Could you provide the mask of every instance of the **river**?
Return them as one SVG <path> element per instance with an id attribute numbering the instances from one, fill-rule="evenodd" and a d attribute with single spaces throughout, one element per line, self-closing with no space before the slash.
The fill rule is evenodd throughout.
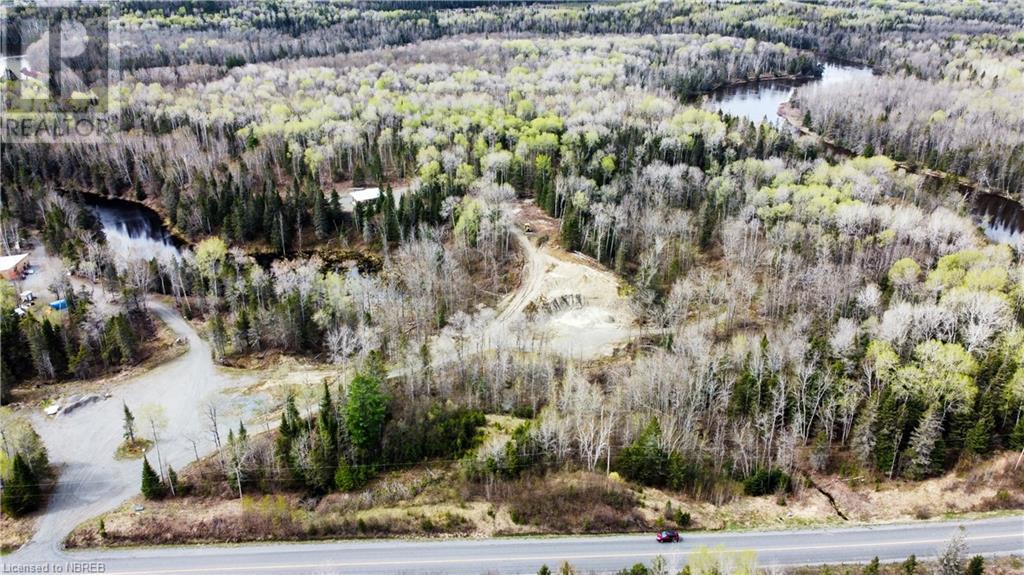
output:
<path id="1" fill-rule="evenodd" d="M 721 89 L 708 96 L 705 106 L 711 109 L 735 116 L 743 117 L 755 122 L 767 121 L 777 126 L 783 125 L 783 121 L 778 114 L 779 105 L 788 100 L 796 88 L 806 86 L 827 85 L 867 79 L 873 75 L 871 68 L 830 63 L 825 63 L 821 78 L 797 80 L 774 80 L 735 85 Z"/>
<path id="2" fill-rule="evenodd" d="M 797 88 L 835 85 L 839 83 L 862 81 L 874 75 L 869 67 L 826 63 L 821 78 L 797 80 L 771 80 L 737 85 L 721 89 L 708 96 L 704 104 L 707 108 L 746 118 L 754 122 L 766 121 L 780 127 L 785 125 L 778 113 L 780 104 L 787 102 Z M 119 257 L 141 257 L 148 260 L 180 257 L 179 247 L 156 213 L 148 208 L 135 202 L 90 196 L 88 202 L 100 219 L 112 251 Z M 1019 203 L 1004 198 L 999 202 L 988 194 L 977 194 L 971 209 L 992 241 L 1009 243 L 1018 247 L 1024 246 L 1024 212 Z"/>
<path id="3" fill-rule="evenodd" d="M 797 88 L 807 88 L 832 85 L 840 83 L 862 81 L 872 77 L 873 71 L 867 67 L 825 63 L 822 78 L 799 80 L 775 80 L 756 82 L 728 87 L 709 95 L 705 102 L 705 107 L 732 115 L 746 118 L 756 123 L 764 121 L 780 127 L 787 125 L 778 113 L 779 106 L 790 99 Z M 977 224 L 982 227 L 986 236 L 993 242 L 1010 244 L 1020 251 L 1024 251 L 1024 208 L 1016 201 L 993 194 L 971 190 L 971 212 Z"/>
<path id="4" fill-rule="evenodd" d="M 138 203 L 117 199 L 105 198 L 90 195 L 86 197 L 88 205 L 100 221 L 110 250 L 115 257 L 123 260 L 138 259 L 166 261 L 180 257 L 179 247 L 175 239 L 164 226 L 158 214 L 154 211 Z"/>

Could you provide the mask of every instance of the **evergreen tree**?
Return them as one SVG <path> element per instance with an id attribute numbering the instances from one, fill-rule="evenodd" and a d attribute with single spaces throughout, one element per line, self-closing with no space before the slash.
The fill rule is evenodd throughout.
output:
<path id="1" fill-rule="evenodd" d="M 313 221 L 315 234 L 318 240 L 322 240 L 329 236 L 330 230 L 330 215 L 324 201 L 324 194 L 319 190 L 313 190 Z"/>
<path id="2" fill-rule="evenodd" d="M 942 431 L 941 426 L 941 420 L 936 408 L 934 406 L 925 413 L 911 437 L 909 450 L 906 458 L 908 462 L 907 471 L 910 477 L 917 479 L 924 478 L 934 473 L 940 462 L 934 455 L 936 444 L 940 440 Z"/>
<path id="3" fill-rule="evenodd" d="M 981 555 L 976 555 L 971 558 L 964 575 L 983 575 L 985 571 L 984 564 L 984 559 Z"/>
<path id="4" fill-rule="evenodd" d="M 14 377 L 9 369 L 6 361 L 0 361 L 0 382 L 4 382 L 0 387 L 0 405 L 4 405 L 12 400 L 12 392 Z"/>
<path id="5" fill-rule="evenodd" d="M 355 376 L 349 386 L 345 412 L 345 420 L 349 439 L 356 452 L 358 463 L 374 463 L 380 449 L 385 424 L 387 419 L 389 398 L 381 389 L 380 380 L 376 375 L 359 373 Z"/>
<path id="6" fill-rule="evenodd" d="M 561 237 L 563 245 L 567 251 L 578 251 L 581 247 L 581 225 L 579 213 L 575 208 L 569 208 L 562 221 Z"/>
<path id="7" fill-rule="evenodd" d="M 41 501 L 41 492 L 38 475 L 34 472 L 18 451 L 13 459 L 9 476 L 4 482 L 4 488 L 0 497 L 0 509 L 9 516 L 18 517 L 37 509 Z"/>
<path id="8" fill-rule="evenodd" d="M 177 474 L 173 468 L 168 464 L 167 476 L 168 480 L 168 484 L 170 491 L 173 496 L 177 496 L 179 493 L 179 482 Z"/>
<path id="9" fill-rule="evenodd" d="M 382 196 L 384 203 L 384 208 L 383 206 L 388 242 L 398 242 L 401 238 L 401 231 L 399 223 L 399 219 L 395 209 L 393 197 L 388 189 L 387 193 Z"/>
<path id="10" fill-rule="evenodd" d="M 156 473 L 149 463 L 148 458 L 144 456 L 142 471 L 141 492 L 146 499 L 154 500 L 163 497 L 164 493 L 164 486 Z"/>
<path id="11" fill-rule="evenodd" d="M 251 325 L 247 308 L 243 307 L 238 311 L 234 324 L 233 343 L 236 353 L 242 353 L 249 350 L 249 340 L 248 338 Z"/>
<path id="12" fill-rule="evenodd" d="M 68 361 L 63 339 L 60 334 L 59 328 L 55 326 L 47 319 L 42 322 L 42 333 L 53 369 L 54 375 L 57 379 L 63 379 L 67 373 Z"/>
<path id="13" fill-rule="evenodd" d="M 12 309 L 5 309 L 0 314 L 0 340 L 3 344 L 0 348 L 0 357 L 3 363 L 11 377 L 4 377 L 5 388 L 9 388 L 12 384 L 29 378 L 34 375 L 33 362 L 28 340 L 18 317 Z"/>
<path id="14" fill-rule="evenodd" d="M 984 456 L 988 454 L 995 429 L 995 421 L 991 406 L 988 402 L 985 402 L 981 409 L 981 413 L 977 415 L 976 422 L 971 426 L 966 435 L 964 442 L 964 450 L 968 453 Z"/>
<path id="15" fill-rule="evenodd" d="M 875 420 L 873 453 L 875 466 L 879 471 L 888 474 L 895 464 L 902 430 L 899 425 L 900 415 L 899 403 L 894 394 L 885 391 L 879 406 Z"/>
<path id="16" fill-rule="evenodd" d="M 215 312 L 210 322 L 210 335 L 214 357 L 218 360 L 223 359 L 226 353 L 227 335 L 223 319 L 220 314 Z"/>
<path id="17" fill-rule="evenodd" d="M 76 378 L 84 378 L 89 374 L 91 362 L 91 354 L 86 342 L 84 340 L 80 342 L 77 352 L 69 358 L 69 372 Z"/>
<path id="18" fill-rule="evenodd" d="M 314 489 L 321 492 L 329 489 L 335 482 L 335 475 L 338 462 L 338 426 L 337 413 L 328 386 L 325 382 L 317 416 L 316 431 L 316 442 L 311 454 L 311 468 L 308 475 L 308 484 Z"/>
<path id="19" fill-rule="evenodd" d="M 353 169 L 352 180 L 352 187 L 358 188 L 365 187 L 366 185 L 364 170 L 361 164 L 357 164 Z"/>
<path id="20" fill-rule="evenodd" d="M 275 455 L 279 465 L 283 467 L 293 480 L 302 480 L 301 473 L 296 464 L 293 449 L 294 440 L 303 433 L 303 424 L 295 404 L 294 395 L 289 394 L 287 398 L 275 443 Z"/>
<path id="21" fill-rule="evenodd" d="M 916 575 L 917 567 L 917 562 L 916 555 L 912 554 L 901 564 L 901 569 L 904 575 Z"/>
<path id="22" fill-rule="evenodd" d="M 123 401 L 123 429 L 124 431 L 123 436 L 125 440 L 130 443 L 135 443 L 135 419 L 132 413 L 125 403 Z"/>
<path id="23" fill-rule="evenodd" d="M 1019 417 L 1011 433 L 1009 440 L 1009 445 L 1011 449 L 1018 450 L 1024 449 L 1024 417 Z"/>

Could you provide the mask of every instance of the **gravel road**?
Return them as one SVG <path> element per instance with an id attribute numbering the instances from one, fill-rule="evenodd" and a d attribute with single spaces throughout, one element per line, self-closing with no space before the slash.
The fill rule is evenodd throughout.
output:
<path id="1" fill-rule="evenodd" d="M 148 308 L 189 344 L 189 350 L 174 360 L 118 384 L 109 390 L 111 397 L 61 416 L 51 417 L 39 411 L 33 414 L 33 424 L 47 446 L 51 462 L 60 469 L 58 485 L 31 541 L 7 559 L 14 561 L 37 561 L 55 557 L 65 536 L 79 523 L 115 507 L 139 492 L 141 465 L 139 460 L 116 460 L 113 454 L 123 439 L 122 401 L 128 404 L 136 416 L 137 433 L 148 438 L 152 433 L 143 417 L 148 405 L 160 405 L 167 424 L 158 431 L 160 453 L 164 461 L 179 469 L 194 460 L 197 450 L 201 457 L 213 449 L 208 422 L 203 411 L 207 402 L 216 401 L 221 425 L 237 425 L 237 418 L 243 415 L 236 400 L 223 391 L 251 383 L 254 377 L 232 375 L 214 365 L 208 345 L 171 306 L 151 299 Z M 156 451 L 152 448 L 148 456 L 156 467 Z"/>

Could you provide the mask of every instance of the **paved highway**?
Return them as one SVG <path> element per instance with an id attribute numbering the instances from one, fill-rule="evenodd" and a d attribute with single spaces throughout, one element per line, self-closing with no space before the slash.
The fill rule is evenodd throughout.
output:
<path id="1" fill-rule="evenodd" d="M 652 535 L 432 541 L 384 541 L 150 548 L 127 550 L 104 550 L 62 554 L 57 560 L 68 570 L 71 564 L 86 568 L 102 569 L 104 573 L 126 575 L 213 574 L 235 575 L 240 574 L 432 574 L 473 575 L 489 573 L 512 574 L 535 573 L 543 563 L 554 569 L 566 560 L 582 571 L 609 572 L 663 555 L 673 573 L 685 565 L 689 554 L 699 545 L 722 546 L 730 550 L 755 550 L 761 567 L 837 563 L 864 563 L 877 556 L 884 561 L 902 560 L 912 553 L 921 559 L 937 556 L 962 524 L 971 554 L 999 555 L 1024 553 L 1024 515 L 974 521 L 952 522 L 930 522 L 831 529 L 685 534 L 682 544 L 657 544 Z"/>

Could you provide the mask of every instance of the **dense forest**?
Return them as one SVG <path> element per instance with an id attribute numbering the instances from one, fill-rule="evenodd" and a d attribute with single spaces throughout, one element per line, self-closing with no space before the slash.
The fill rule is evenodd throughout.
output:
<path id="1" fill-rule="evenodd" d="M 711 501 L 785 491 L 798 473 L 866 473 L 878 479 L 924 480 L 1024 444 L 1024 276 L 1019 246 L 988 240 L 955 181 L 905 169 L 907 163 L 966 178 L 981 189 L 1020 201 L 1024 176 L 1023 4 L 1016 2 L 767 2 L 747 3 L 480 4 L 426 7 L 412 2 L 218 2 L 124 3 L 117 20 L 122 75 L 112 89 L 120 128 L 104 143 L 62 142 L 4 145 L 1 229 L 5 247 L 34 237 L 78 278 L 122 295 L 123 310 L 104 313 L 67 279 L 55 288 L 70 306 L 60 322 L 15 314 L 15 290 L 7 284 L 1 317 L 4 395 L 36 383 L 95 377 L 138 360 L 139 346 L 154 330 L 146 298 L 164 296 L 204 329 L 218 361 L 230 364 L 271 350 L 337 366 L 338 382 L 318 388 L 316 407 L 283 400 L 277 429 L 255 435 L 241 426 L 189 477 L 193 494 L 356 491 L 381 474 L 433 462 L 458 462 L 465 481 L 483 486 L 566 470 L 616 471 L 627 480 Z M 565 356 L 539 338 L 483 343 L 487 314 L 523 280 L 523 206 L 538 207 L 557 230 L 543 239 L 615 273 L 636 320 L 632 337 L 612 357 L 593 362 Z M 848 153 L 778 123 L 755 123 L 702 107 L 701 96 L 724 86 L 761 79 L 818 77 L 828 61 L 854 61 L 877 71 L 869 81 L 795 90 L 802 125 Z M 179 257 L 134 261 L 114 255 L 87 203 L 90 193 L 142 203 L 156 211 L 185 243 Z M 486 415 L 512 414 L 522 423 L 503 437 L 481 442 Z M 382 192 L 372 201 L 345 204 L 351 189 L 377 186 Z M 151 469 L 147 496 L 165 496 Z M 456 342 L 457 354 L 434 344 L 446 338 Z"/>

